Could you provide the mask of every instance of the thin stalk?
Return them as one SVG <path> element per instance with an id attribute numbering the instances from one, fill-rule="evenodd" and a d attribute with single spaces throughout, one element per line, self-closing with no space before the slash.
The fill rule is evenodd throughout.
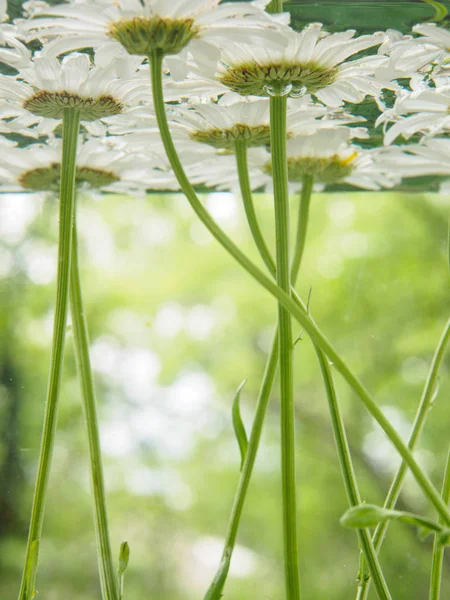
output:
<path id="1" fill-rule="evenodd" d="M 76 220 L 75 216 L 73 231 L 72 254 L 70 280 L 70 298 L 75 350 L 82 393 L 83 407 L 88 438 L 90 460 L 91 480 L 94 499 L 94 519 L 97 541 L 99 568 L 103 600 L 119 600 L 119 594 L 117 578 L 113 563 L 109 533 L 104 480 L 103 473 L 97 411 L 93 378 L 89 354 L 89 340 L 87 324 L 84 311 L 78 260 L 78 246 Z"/>
<path id="2" fill-rule="evenodd" d="M 352 462 L 344 424 L 340 411 L 331 370 L 326 356 L 315 346 L 316 352 L 322 373 L 330 411 L 332 425 L 340 466 L 348 501 L 351 507 L 361 504 L 361 499 Z M 391 596 L 382 572 L 369 530 L 360 528 L 357 532 L 360 545 L 374 583 L 379 600 L 390 600 Z"/>
<path id="3" fill-rule="evenodd" d="M 278 309 L 280 391 L 281 435 L 281 465 L 283 509 L 285 580 L 287 600 L 300 600 L 300 586 L 298 556 L 296 488 L 295 449 L 295 416 L 293 370 L 293 347 L 292 318 L 288 310 L 279 302 Z M 276 236 L 276 270 L 278 286 L 289 295 L 291 292 L 289 252 L 289 202 L 286 140 L 287 134 L 286 129 L 287 97 L 282 95 L 280 86 L 279 94 L 270 97 L 270 121 Z"/>
<path id="4" fill-rule="evenodd" d="M 308 224 L 309 224 L 309 216 L 310 202 L 312 195 L 314 180 L 314 175 L 305 175 L 303 178 L 303 183 L 301 193 L 301 198 L 299 206 L 298 216 L 297 233 L 295 241 L 295 246 L 291 268 L 291 274 L 298 273 L 301 260 L 303 256 L 306 241 Z"/>
<path id="5" fill-rule="evenodd" d="M 430 368 L 408 442 L 408 449 L 412 454 L 422 433 L 426 420 L 428 414 L 432 404 L 438 382 L 438 376 L 440 367 L 445 354 L 446 348 L 450 340 L 450 318 L 446 324 L 433 357 Z M 386 509 L 394 509 L 402 488 L 407 472 L 407 465 L 405 459 L 401 464 L 394 478 L 387 495 L 384 505 Z M 385 522 L 377 526 L 373 538 L 375 549 L 379 552 L 383 543 L 389 523 Z M 370 586 L 370 579 L 367 577 L 363 577 L 358 592 L 357 600 L 366 600 Z M 439 515 L 443 518 L 442 514 Z"/>
<path id="6" fill-rule="evenodd" d="M 49 378 L 46 399 L 44 421 L 36 482 L 33 500 L 25 562 L 19 595 L 19 600 L 32 600 L 34 593 L 39 545 L 42 531 L 57 422 L 59 397 L 61 384 L 68 304 L 70 266 L 74 209 L 76 161 L 77 142 L 80 122 L 79 113 L 71 109 L 64 109 L 63 124 L 63 138 L 59 214 L 59 230 L 56 303 Z"/>
<path id="7" fill-rule="evenodd" d="M 329 358 L 366 407 L 370 414 L 379 424 L 408 466 L 422 491 L 443 518 L 446 524 L 450 524 L 450 512 L 438 492 L 417 462 L 408 448 L 365 387 L 326 337 L 307 314 L 306 308 L 299 297 L 293 291 L 291 296 L 279 288 L 277 284 L 263 273 L 232 241 L 211 217 L 198 198 L 184 171 L 173 142 L 168 125 L 163 95 L 162 80 L 162 54 L 156 50 L 149 58 L 151 66 L 151 77 L 154 107 L 163 144 L 171 166 L 181 188 L 193 210 L 212 235 L 237 262 L 264 288 L 285 307 L 302 326 L 310 337 Z"/>
<path id="8" fill-rule="evenodd" d="M 431 577 L 430 586 L 429 600 L 440 600 L 440 595 L 443 561 L 445 548 L 446 547 L 439 543 L 439 537 L 437 534 L 434 540 Z M 450 501 L 450 448 L 449 446 L 442 490 L 442 499 L 448 504 Z M 442 525 L 442 520 L 439 516 L 438 522 Z"/>
<path id="9" fill-rule="evenodd" d="M 276 267 L 259 225 L 253 202 L 253 197 L 251 189 L 248 170 L 247 151 L 247 142 L 244 140 L 236 140 L 235 145 L 235 153 L 241 193 L 246 216 L 254 241 L 263 261 L 271 274 L 275 277 L 276 271 Z"/>
<path id="10" fill-rule="evenodd" d="M 274 335 L 263 378 L 248 444 L 247 453 L 240 476 L 229 521 L 221 562 L 218 570 L 203 600 L 219 600 L 225 584 L 236 539 L 240 521 L 256 458 L 267 408 L 278 364 L 278 327 Z M 268 252 L 266 266 L 272 265 L 275 272 L 275 264 L 263 237 L 257 234 L 261 232 L 255 211 L 245 211 L 255 244 L 261 255 Z M 305 243 L 299 243 L 298 239 L 300 235 L 306 235 L 307 229 L 306 224 L 301 223 L 299 219 L 291 271 L 292 284 L 295 285 L 301 265 Z M 248 204 L 254 206 L 250 186 L 248 186 L 247 199 Z M 242 181 L 248 180 L 248 167 L 245 165 L 246 173 L 239 173 Z M 301 203 L 305 202 L 309 205 L 310 199 L 302 192 Z M 307 216 L 300 205 L 299 211 Z M 255 220 L 251 224 L 250 221 L 253 215 Z M 312 186 L 309 186 L 309 195 L 312 191 Z"/>

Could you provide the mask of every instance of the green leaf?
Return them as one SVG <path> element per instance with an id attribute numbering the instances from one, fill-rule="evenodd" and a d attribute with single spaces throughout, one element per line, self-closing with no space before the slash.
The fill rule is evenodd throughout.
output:
<path id="1" fill-rule="evenodd" d="M 245 378 L 238 388 L 235 395 L 232 408 L 232 419 L 234 431 L 237 439 L 241 455 L 241 470 L 242 470 L 248 446 L 248 440 L 245 428 L 242 419 L 240 409 L 240 395 L 243 388 L 246 383 L 246 379 Z"/>
<path id="2" fill-rule="evenodd" d="M 438 22 L 442 21 L 446 16 L 447 16 L 448 12 L 447 8 L 442 4 L 441 3 L 436 1 L 437 0 L 424 0 L 422 1 L 426 3 L 433 7 L 435 11 L 435 14 L 432 20 Z"/>
<path id="3" fill-rule="evenodd" d="M 390 517 L 390 511 L 376 505 L 368 504 L 358 505 L 347 510 L 345 514 L 341 517 L 340 522 L 343 527 L 350 528 L 366 528 L 375 527 L 380 523 L 389 519 Z"/>
<path id="4" fill-rule="evenodd" d="M 123 600 L 124 580 L 124 574 L 128 566 L 130 554 L 130 547 L 127 541 L 121 543 L 119 554 L 119 565 L 117 573 L 119 581 L 120 593 L 120 600 Z"/>
<path id="5" fill-rule="evenodd" d="M 350 508 L 342 517 L 340 521 L 341 525 L 347 528 L 366 528 L 375 527 L 380 523 L 390 520 L 395 520 L 417 526 L 422 532 L 422 538 L 432 532 L 442 533 L 443 529 L 442 526 L 431 520 L 416 514 L 402 511 L 390 510 L 371 504 L 365 504 Z"/>
<path id="6" fill-rule="evenodd" d="M 130 550 L 128 542 L 127 543 L 126 541 L 121 543 L 119 554 L 119 566 L 118 571 L 119 575 L 122 575 L 125 571 L 127 567 L 129 562 Z"/>

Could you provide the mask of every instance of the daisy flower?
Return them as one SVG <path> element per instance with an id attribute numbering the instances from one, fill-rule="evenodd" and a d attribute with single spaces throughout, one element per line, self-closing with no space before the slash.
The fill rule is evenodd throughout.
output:
<path id="1" fill-rule="evenodd" d="M 194 106 L 174 108 L 170 116 L 172 122 L 178 124 L 189 138 L 194 141 L 210 145 L 218 149 L 234 150 L 236 141 L 242 140 L 246 142 L 248 147 L 257 146 L 266 146 L 270 144 L 270 104 L 268 98 L 259 98 L 253 97 L 243 98 L 237 95 L 232 99 L 231 94 L 217 103 L 201 104 Z M 299 101 L 289 100 L 287 116 L 287 137 L 292 137 L 299 133 L 306 134 L 312 133 L 321 128 L 329 129 L 353 121 L 358 121 L 359 118 L 341 115 L 334 120 L 331 111 L 322 105 L 312 103 L 309 95 Z"/>
<path id="2" fill-rule="evenodd" d="M 56 55 L 77 49 L 115 44 L 121 44 L 129 53 L 143 57 L 157 50 L 166 56 L 184 53 L 183 58 L 187 58 L 187 48 L 199 66 L 213 70 L 219 56 L 215 44 L 225 44 L 232 40 L 247 40 L 264 31 L 264 37 L 282 44 L 282 39 L 277 32 L 279 23 L 286 23 L 290 15 L 272 16 L 263 10 L 270 0 L 259 0 L 252 2 L 222 3 L 222 0 L 118 0 L 114 2 L 107 0 L 73 0 L 69 4 L 52 6 L 41 11 L 42 17 L 25 24 L 24 28 L 35 32 L 34 36 L 42 39 L 57 38 L 47 46 L 46 52 Z"/>
<path id="3" fill-rule="evenodd" d="M 410 92 L 403 92 L 396 100 L 393 108 L 384 112 L 377 120 L 375 126 L 384 123 L 385 130 L 389 122 L 395 122 L 387 131 L 385 135 L 384 144 L 389 145 L 393 143 L 400 134 L 407 139 L 419 132 L 426 133 L 432 136 L 450 130 L 450 85 L 435 89 L 431 88 Z"/>
<path id="4" fill-rule="evenodd" d="M 259 98 L 255 97 L 243 98 L 236 94 L 230 93 L 216 103 L 212 102 L 195 105 L 171 105 L 168 110 L 169 122 L 173 136 L 177 141 L 177 147 L 180 152 L 192 141 L 207 144 L 217 149 L 233 151 L 237 141 L 241 140 L 246 142 L 248 147 L 270 145 L 270 104 L 267 98 Z M 331 129 L 352 122 L 358 122 L 364 119 L 341 113 L 337 113 L 319 104 L 312 104 L 310 95 L 297 101 L 289 99 L 287 117 L 289 138 L 300 133 L 305 134 L 312 133 L 321 128 Z M 158 133 L 155 116 L 138 106 L 126 118 L 110 119 L 109 132 L 114 135 L 129 133 L 131 139 L 138 143 L 143 142 L 148 145 L 148 138 Z M 366 137 L 366 130 L 355 128 L 354 132 Z"/>
<path id="5" fill-rule="evenodd" d="M 135 59 L 128 57 L 124 60 L 116 60 L 108 64 L 92 66 L 90 57 L 85 54 L 72 54 L 60 61 L 56 58 L 37 57 L 25 68 L 20 69 L 17 76 L 0 76 L 0 92 L 3 98 L 7 99 L 12 105 L 28 111 L 40 117 L 56 119 L 62 118 L 65 107 L 79 111 L 81 120 L 90 121 L 122 113 L 134 103 L 147 100 L 148 88 L 140 75 L 136 74 L 137 66 Z"/>
<path id="6" fill-rule="evenodd" d="M 356 103 L 362 102 L 367 95 L 377 96 L 384 86 L 374 79 L 373 74 L 376 68 L 387 60 L 382 56 L 370 56 L 346 62 L 349 57 L 380 44 L 385 40 L 385 34 L 381 32 L 356 38 L 354 30 L 331 34 L 324 32 L 320 23 L 313 23 L 299 33 L 287 28 L 285 34 L 287 47 L 282 49 L 273 46 L 268 39 L 264 44 L 256 45 L 229 42 L 222 52 L 221 63 L 217 76 L 220 82 L 232 90 L 244 96 L 251 95 L 264 96 L 278 93 L 300 95 L 306 93 L 312 94 L 326 105 L 338 107 L 345 101 Z"/>
<path id="7" fill-rule="evenodd" d="M 287 156 L 289 181 L 297 190 L 306 175 L 313 175 L 315 182 L 322 189 L 328 185 L 342 183 L 368 189 L 376 190 L 386 187 L 392 187 L 400 182 L 400 176 L 390 174 L 393 165 L 388 168 L 383 161 L 384 169 L 380 168 L 378 157 L 380 150 L 366 150 L 349 143 L 353 134 L 351 128 L 343 128 L 332 130 L 321 130 L 311 135 L 297 136 L 287 141 Z M 203 184 L 221 189 L 238 188 L 237 176 L 232 174 L 231 160 L 221 161 L 225 157 L 216 155 L 213 159 L 187 169 L 195 184 Z M 271 185 L 272 163 L 270 152 L 262 148 L 249 149 L 248 155 L 249 171 L 253 189 L 258 187 Z"/>
<path id="8" fill-rule="evenodd" d="M 349 143 L 352 133 L 347 127 L 331 131 L 319 131 L 313 135 L 305 136 L 299 136 L 287 142 L 288 170 L 289 182 L 301 182 L 306 175 L 312 175 L 317 183 L 321 183 L 325 186 L 338 183 L 343 183 L 362 188 L 376 190 L 386 187 L 392 187 L 400 181 L 399 177 L 393 178 L 381 170 L 377 161 L 378 149 L 372 150 L 364 150 L 359 147 Z M 270 159 L 264 164 L 264 170 L 271 174 L 272 166 Z"/>
<path id="9" fill-rule="evenodd" d="M 112 193 L 144 193 L 146 189 L 178 189 L 178 185 L 170 171 L 162 169 L 148 156 L 115 148 L 108 142 L 95 139 L 79 143 L 77 153 L 76 181 L 79 188 L 99 190 Z M 50 144 L 33 144 L 23 148 L 11 147 L 4 155 L 0 169 L 0 191 L 58 191 L 61 166 L 62 144 L 61 140 L 53 139 Z"/>

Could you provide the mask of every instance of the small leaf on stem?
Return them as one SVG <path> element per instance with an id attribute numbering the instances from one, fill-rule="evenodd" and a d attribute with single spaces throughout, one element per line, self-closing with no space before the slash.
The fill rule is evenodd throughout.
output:
<path id="1" fill-rule="evenodd" d="M 232 418 L 233 426 L 238 443 L 241 455 L 241 470 L 242 470 L 244 463 L 248 445 L 248 440 L 244 424 L 243 423 L 240 410 L 240 395 L 243 388 L 247 381 L 245 378 L 238 388 L 235 395 L 232 408 Z"/>
<path id="2" fill-rule="evenodd" d="M 390 518 L 390 511 L 376 505 L 370 504 L 362 504 L 364 505 L 355 506 L 347 510 L 345 514 L 341 517 L 340 522 L 343 527 L 350 528 L 366 528 L 375 527 L 380 523 L 385 521 Z"/>
<path id="3" fill-rule="evenodd" d="M 426 537 L 429 533 L 434 532 L 441 533 L 443 530 L 442 526 L 431 520 L 416 514 L 402 511 L 390 510 L 376 505 L 368 504 L 364 504 L 350 508 L 342 517 L 340 521 L 341 525 L 347 528 L 368 528 L 377 526 L 380 523 L 390 520 L 395 520 L 417 526 L 421 532 L 421 538 Z"/>
<path id="4" fill-rule="evenodd" d="M 119 554 L 119 565 L 117 573 L 119 581 L 120 595 L 120 600 L 123 600 L 124 580 L 124 574 L 128 566 L 130 554 L 130 547 L 127 541 L 121 543 Z"/>

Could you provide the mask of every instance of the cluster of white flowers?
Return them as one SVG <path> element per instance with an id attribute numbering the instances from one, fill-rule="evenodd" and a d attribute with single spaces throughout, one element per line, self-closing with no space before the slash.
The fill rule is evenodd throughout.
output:
<path id="1" fill-rule="evenodd" d="M 150 189 L 177 189 L 177 182 L 165 158 L 152 105 L 148 61 L 155 51 L 164 57 L 164 89 L 169 124 L 182 161 L 193 183 L 221 189 L 238 188 L 234 151 L 237 143 L 246 144 L 252 189 L 271 187 L 269 98 L 274 95 L 288 95 L 288 149 L 289 177 L 294 189 L 301 186 L 305 175 L 313 175 L 319 189 L 342 183 L 368 189 L 393 188 L 404 178 L 425 175 L 449 175 L 443 139 L 450 129 L 450 32 L 435 24 L 418 24 L 408 36 L 394 30 L 359 36 L 352 30 L 330 34 L 317 22 L 296 33 L 289 25 L 289 13 L 271 14 L 266 11 L 269 0 L 230 3 L 217 0 L 68 0 L 55 5 L 35 0 L 24 3 L 25 18 L 9 23 L 6 0 L 0 0 L 0 63 L 7 67 L 0 76 L 0 133 L 18 142 L 0 168 L 0 189 L 54 187 L 61 119 L 65 108 L 72 107 L 80 113 L 82 124 L 79 160 L 80 183 L 101 189 L 140 192 Z M 380 113 L 374 125 L 352 114 L 352 107 L 370 97 Z M 376 144 L 379 131 L 384 134 L 384 144 Z M 85 175 L 90 167 L 97 177 Z"/>

